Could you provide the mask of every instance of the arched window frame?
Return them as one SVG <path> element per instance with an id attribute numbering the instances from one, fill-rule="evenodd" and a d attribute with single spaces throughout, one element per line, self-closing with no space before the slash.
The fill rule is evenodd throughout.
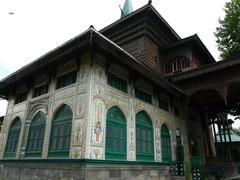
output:
<path id="1" fill-rule="evenodd" d="M 152 121 L 145 111 L 142 111 L 136 114 L 136 160 L 141 161 L 154 161 L 154 141 L 153 130 L 154 132 Z"/>
<path id="2" fill-rule="evenodd" d="M 13 121 L 9 129 L 8 134 L 7 142 L 5 148 L 4 158 L 16 158 L 16 155 L 18 147 L 20 137 L 21 129 L 21 125 L 22 125 L 21 121 L 19 117 L 16 117 Z"/>
<path id="3" fill-rule="evenodd" d="M 26 157 L 41 157 L 43 145 L 44 139 L 45 130 L 46 120 L 46 116 L 42 111 L 38 111 L 33 118 L 29 127 L 27 142 L 25 154 Z"/>
<path id="4" fill-rule="evenodd" d="M 170 59 L 165 65 L 165 73 L 168 74 L 181 72 L 185 70 L 190 68 L 191 66 L 191 64 L 189 58 L 187 58 L 187 57 L 183 55 L 178 55 L 180 56 L 176 56 Z"/>
<path id="5" fill-rule="evenodd" d="M 118 160 L 126 160 L 127 158 L 127 145 L 126 141 L 127 137 L 127 126 L 126 119 L 123 113 L 118 107 L 114 106 L 115 107 L 110 108 L 107 113 L 106 126 L 106 135 L 105 154 L 105 159 Z"/>
<path id="6" fill-rule="evenodd" d="M 58 109 L 54 116 L 52 121 L 50 137 L 49 144 L 49 151 L 48 153 L 49 157 L 54 158 L 67 158 L 69 157 L 69 153 L 71 138 L 72 124 L 72 120 L 73 116 L 72 111 L 70 107 L 64 104 Z"/>
<path id="7" fill-rule="evenodd" d="M 171 162 L 172 160 L 172 155 L 171 142 L 171 138 L 168 127 L 167 128 L 166 124 L 163 124 L 161 127 L 161 141 L 162 157 L 162 161 L 165 162 Z"/>

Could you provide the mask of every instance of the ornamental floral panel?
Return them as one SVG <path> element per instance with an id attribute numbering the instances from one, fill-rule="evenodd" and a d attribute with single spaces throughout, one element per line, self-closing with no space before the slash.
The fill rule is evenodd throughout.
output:
<path id="1" fill-rule="evenodd" d="M 105 105 L 103 101 L 104 100 L 99 99 L 95 99 L 93 104 L 94 104 L 93 110 L 93 114 L 92 129 L 91 143 L 98 144 L 103 144 L 104 132 L 103 124 L 105 116 Z"/>
<path id="2" fill-rule="evenodd" d="M 98 147 L 94 147 L 96 148 L 92 148 L 91 151 L 91 159 L 103 159 L 103 149 Z"/>
<path id="3" fill-rule="evenodd" d="M 80 144 L 82 143 L 83 129 L 83 121 L 81 120 L 77 120 L 76 122 L 75 120 L 75 124 L 74 128 L 75 127 L 73 139 L 73 144 L 76 145 Z"/>

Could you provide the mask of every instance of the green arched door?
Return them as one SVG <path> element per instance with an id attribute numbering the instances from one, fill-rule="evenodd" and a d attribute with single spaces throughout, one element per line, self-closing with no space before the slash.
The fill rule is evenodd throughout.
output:
<path id="1" fill-rule="evenodd" d="M 122 160 L 126 160 L 126 119 L 124 115 L 120 109 L 116 107 L 113 107 L 109 109 L 107 113 L 106 128 L 106 136 L 105 155 L 105 159 L 111 159 Z"/>
<path id="2" fill-rule="evenodd" d="M 153 135 L 153 127 L 152 122 L 148 115 L 143 111 L 140 111 L 136 116 L 136 158 L 137 160 L 150 161 L 154 161 L 154 154 Z"/>
<path id="3" fill-rule="evenodd" d="M 10 128 L 8 133 L 8 137 L 5 150 L 4 157 L 9 158 L 16 158 L 16 154 L 19 140 L 21 128 L 21 121 L 19 117 L 18 117 L 14 119 L 12 124 Z"/>
<path id="4" fill-rule="evenodd" d="M 71 136 L 72 116 L 72 112 L 70 107 L 66 105 L 63 105 L 56 113 L 53 119 L 52 123 L 50 139 L 49 150 L 49 156 L 52 157 L 69 157 L 70 142 Z"/>
<path id="5" fill-rule="evenodd" d="M 25 156 L 36 157 L 41 157 L 43 143 L 44 137 L 45 127 L 45 123 L 46 117 L 44 113 L 40 111 L 34 116 L 34 117 L 29 128 L 27 143 Z"/>
<path id="6" fill-rule="evenodd" d="M 171 144 L 171 139 L 168 128 L 167 127 L 164 123 L 161 128 L 161 140 L 162 156 L 162 161 L 165 162 L 171 162 L 172 160 Z"/>

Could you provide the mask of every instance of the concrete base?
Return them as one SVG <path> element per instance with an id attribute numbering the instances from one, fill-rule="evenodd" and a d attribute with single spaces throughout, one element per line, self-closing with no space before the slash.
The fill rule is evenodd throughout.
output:
<path id="1" fill-rule="evenodd" d="M 30 160 L 32 161 L 19 161 L 21 162 L 13 161 L 0 161 L 0 180 L 129 180 L 127 179 L 136 180 L 171 180 L 172 178 L 170 175 L 170 169 L 169 165 L 167 165 L 156 163 L 142 163 L 144 164 L 133 162 L 128 164 L 127 163 L 113 163 L 106 161 L 107 162 L 100 161 L 99 163 L 96 161 L 89 163 L 87 162 L 67 160 L 65 161 L 50 161 L 44 162 L 44 160 L 38 161 Z"/>

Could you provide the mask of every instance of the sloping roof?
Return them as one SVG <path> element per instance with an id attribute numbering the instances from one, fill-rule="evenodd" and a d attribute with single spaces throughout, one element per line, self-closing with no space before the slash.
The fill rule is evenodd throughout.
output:
<path id="1" fill-rule="evenodd" d="M 234 130 L 230 129 L 229 132 L 230 132 L 231 142 L 240 142 L 240 135 L 237 134 Z M 228 131 L 226 130 L 225 129 L 226 138 L 226 142 L 230 142 L 229 139 Z M 216 135 L 217 142 L 221 142 L 220 139 L 220 135 L 218 132 Z M 225 142 L 224 134 L 225 133 L 221 132 L 222 141 Z"/>
<path id="2" fill-rule="evenodd" d="M 212 63 L 216 62 L 214 58 L 206 47 L 198 36 L 197 34 L 192 35 L 194 36 L 190 36 L 186 38 L 180 40 L 175 43 L 169 44 L 165 46 L 160 49 L 162 51 L 166 51 L 170 49 L 178 47 L 183 45 L 190 44 L 190 43 L 196 46 L 196 49 L 201 50 L 202 54 L 207 58 L 204 58 L 204 61 L 207 63 Z"/>
<path id="3" fill-rule="evenodd" d="M 25 78 L 30 76 L 34 73 L 38 72 L 38 69 L 45 68 L 51 64 L 58 61 L 60 57 L 61 57 L 67 54 L 73 53 L 74 51 L 78 51 L 82 49 L 84 50 L 94 48 L 98 48 L 106 52 L 111 54 L 123 63 L 135 70 L 137 72 L 143 75 L 147 79 L 151 80 L 152 82 L 156 84 L 160 87 L 165 91 L 180 99 L 185 98 L 185 93 L 173 85 L 162 78 L 159 78 L 158 74 L 149 69 L 141 63 L 135 58 L 116 44 L 107 38 L 97 31 L 91 26 L 89 29 L 58 47 L 47 53 L 31 63 L 23 67 L 17 71 L 0 81 L 0 95 L 4 95 L 4 93 L 8 92 L 8 88 L 15 83 L 21 81 Z"/>
<path id="4" fill-rule="evenodd" d="M 109 25 L 105 27 L 101 30 L 99 32 L 103 34 L 107 31 L 126 21 L 129 19 L 146 11 L 150 11 L 156 16 L 158 21 L 162 22 L 168 30 L 176 39 L 176 40 L 180 40 L 181 38 L 175 31 L 167 22 L 158 12 L 149 2 L 148 4 L 136 10 L 125 17 L 124 17 Z"/>

